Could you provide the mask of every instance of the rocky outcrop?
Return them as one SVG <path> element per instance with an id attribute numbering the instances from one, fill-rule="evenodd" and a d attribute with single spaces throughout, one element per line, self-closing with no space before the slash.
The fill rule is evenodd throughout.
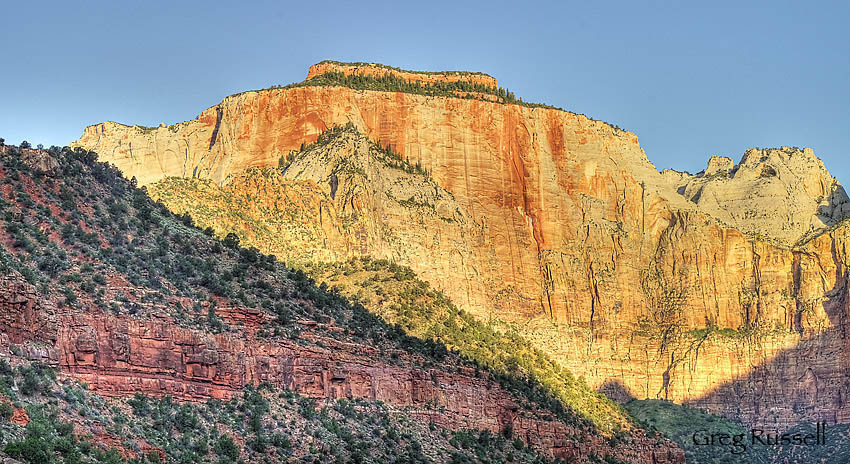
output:
<path id="1" fill-rule="evenodd" d="M 713 156 L 709 159 L 707 168 L 704 172 L 705 176 L 714 176 L 712 175 L 728 176 L 734 165 L 732 159 L 728 157 Z"/>
<path id="2" fill-rule="evenodd" d="M 56 175 L 59 167 L 58 162 L 43 149 L 22 148 L 6 145 L 0 145 L 0 155 L 4 155 L 12 149 L 17 150 L 20 161 L 30 167 L 50 176 Z"/>
<path id="3" fill-rule="evenodd" d="M 498 84 L 495 78 L 482 73 L 459 71 L 423 72 L 403 70 L 373 63 L 345 63 L 330 61 L 325 61 L 309 67 L 307 78 L 309 80 L 326 73 L 333 72 L 342 73 L 346 75 L 357 75 L 375 77 L 382 77 L 388 74 L 403 80 L 427 85 L 442 82 L 464 82 L 481 85 L 492 88 L 498 88 Z"/>
<path id="4" fill-rule="evenodd" d="M 736 168 L 729 159 L 715 158 L 703 175 L 657 171 L 647 159 L 633 134 L 569 112 L 472 100 L 311 86 L 246 93 L 229 97 L 194 121 L 151 131 L 109 123 L 88 127 L 77 144 L 93 150 L 145 185 L 173 176 L 187 178 L 159 190 L 174 190 L 171 199 L 160 196 L 174 211 L 191 211 L 201 225 L 240 232 L 248 242 L 288 259 L 311 255 L 318 259 L 342 259 L 365 254 L 406 264 L 477 317 L 515 322 L 523 334 L 591 385 L 626 396 L 657 397 L 700 404 L 719 414 L 743 418 L 751 424 L 776 423 L 789 425 L 814 416 L 844 420 L 847 389 L 842 365 L 846 350 L 840 337 L 820 335 L 845 332 L 845 320 L 838 308 L 846 296 L 843 228 L 823 233 L 846 216 L 846 195 L 809 150 L 750 150 Z M 423 169 L 426 173 L 400 173 L 367 164 L 373 157 L 359 148 L 365 144 L 351 138 L 334 148 L 308 150 L 280 175 L 275 174 L 280 159 L 334 125 L 348 123 Z M 332 171 L 352 158 L 354 167 L 346 176 Z M 287 245 L 254 238 L 275 236 Z M 824 354 L 813 362 L 812 351 Z"/>
<path id="5" fill-rule="evenodd" d="M 632 445 L 612 447 L 606 439 L 585 429 L 571 427 L 542 411 L 530 411 L 518 403 L 513 396 L 486 377 L 479 377 L 471 368 L 453 372 L 434 368 L 425 370 L 403 361 L 392 363 L 382 361 L 375 347 L 337 341 L 317 333 L 306 335 L 306 339 L 320 340 L 323 346 L 280 340 L 260 339 L 246 333 L 234 332 L 215 335 L 197 330 L 178 327 L 170 321 L 141 319 L 108 313 L 58 312 L 49 300 L 40 300 L 34 288 L 16 278 L 3 277 L 0 281 L 0 329 L 4 335 L 0 347 L 58 367 L 65 374 L 87 383 L 92 391 L 105 396 L 131 396 L 136 393 L 171 396 L 185 400 L 228 398 L 246 385 L 267 382 L 317 399 L 362 398 L 405 409 L 412 416 L 451 429 L 485 429 L 499 433 L 509 428 L 527 443 L 547 456 L 583 460 L 593 453 L 613 455 L 631 461 L 684 462 L 681 451 L 637 434 Z M 256 318 L 256 311 L 249 311 L 242 319 Z M 23 305 L 33 317 L 19 314 Z M 238 309 L 232 308 L 223 314 L 235 314 Z"/>
<path id="6" fill-rule="evenodd" d="M 24 427 L 29 423 L 29 415 L 25 409 L 12 406 L 13 410 L 12 416 L 8 419 L 10 423 Z"/>
<path id="7" fill-rule="evenodd" d="M 742 231 L 776 240 L 785 244 L 793 244 L 803 237 L 816 234 L 850 215 L 850 199 L 841 185 L 829 173 L 810 148 L 802 149 L 784 147 L 777 149 L 748 149 L 736 167 L 728 157 L 711 157 L 705 171 L 693 176 L 688 175 L 680 176 L 667 174 L 681 194 L 698 205 L 701 210 L 718 218 Z"/>

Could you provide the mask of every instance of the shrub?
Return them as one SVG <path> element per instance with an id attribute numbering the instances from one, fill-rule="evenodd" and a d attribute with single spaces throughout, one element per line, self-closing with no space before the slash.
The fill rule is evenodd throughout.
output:
<path id="1" fill-rule="evenodd" d="M 37 363 L 31 365 L 26 367 L 22 366 L 18 367 L 18 373 L 22 378 L 21 382 L 19 385 L 20 392 L 26 396 L 30 396 L 39 393 L 47 393 L 51 391 L 53 382 L 55 381 L 55 374 L 51 368 L 45 365 Z"/>
<path id="2" fill-rule="evenodd" d="M 75 293 L 73 288 L 69 286 L 65 286 L 63 289 L 63 293 L 65 297 L 65 304 L 70 306 L 76 303 L 77 297 Z"/>
<path id="3" fill-rule="evenodd" d="M 14 412 L 13 408 L 10 404 L 3 402 L 5 403 L 0 403 L 0 418 L 1 418 L 7 421 L 13 416 Z"/>
<path id="4" fill-rule="evenodd" d="M 6 360 L 2 359 L 0 359 L 0 375 L 7 376 L 12 375 L 14 372 L 12 368 Z"/>
<path id="5" fill-rule="evenodd" d="M 277 432 L 272 435 L 271 443 L 277 448 L 281 450 L 290 449 L 293 445 L 290 439 L 286 437 L 281 433 Z"/>
<path id="6" fill-rule="evenodd" d="M 238 236 L 233 232 L 228 233 L 223 241 L 223 244 L 228 247 L 234 249 L 238 248 L 240 241 Z"/>
<path id="7" fill-rule="evenodd" d="M 151 412 L 151 408 L 150 404 L 146 395 L 140 393 L 136 393 L 134 397 L 129 400 L 128 399 L 128 403 L 133 409 L 134 414 L 139 417 L 144 417 L 148 416 Z"/>
<path id="8" fill-rule="evenodd" d="M 210 327 L 213 331 L 217 333 L 222 331 L 224 325 L 221 319 L 217 314 L 211 305 L 207 313 L 207 322 Z"/>
<path id="9" fill-rule="evenodd" d="M 240 454 L 239 448 L 235 442 L 230 436 L 222 435 L 217 441 L 214 448 L 215 452 L 220 456 L 229 458 L 234 461 L 238 459 Z"/>

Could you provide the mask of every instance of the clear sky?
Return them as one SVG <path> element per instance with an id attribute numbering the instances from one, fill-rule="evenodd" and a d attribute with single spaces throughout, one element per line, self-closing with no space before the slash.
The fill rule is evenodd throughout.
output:
<path id="1" fill-rule="evenodd" d="M 496 2 L 433 1 L 344 2 L 156 1 L 136 2 L 3 2 L 0 32 L 0 136 L 15 144 L 25 139 L 34 144 L 65 145 L 80 136 L 84 126 L 106 120 L 155 126 L 189 120 L 231 93 L 304 80 L 308 66 L 323 59 L 378 62 L 413 70 L 466 70 L 486 72 L 527 101 L 547 103 L 612 123 L 636 133 L 649 158 L 657 166 L 699 172 L 710 155 L 730 155 L 737 162 L 747 147 L 810 146 L 841 182 L 850 182 L 850 2 L 681 2 L 525 1 Z"/>

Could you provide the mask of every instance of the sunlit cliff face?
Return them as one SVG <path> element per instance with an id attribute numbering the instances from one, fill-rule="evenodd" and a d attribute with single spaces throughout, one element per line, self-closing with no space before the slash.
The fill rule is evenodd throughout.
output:
<path id="1" fill-rule="evenodd" d="M 810 151 L 748 152 L 738 169 L 716 160 L 700 176 L 658 171 L 647 159 L 634 134 L 570 112 L 477 100 L 331 87 L 310 86 L 243 93 L 228 97 L 195 120 L 153 130 L 108 123 L 88 127 L 76 144 L 96 151 L 178 213 L 189 212 L 201 226 L 212 226 L 220 235 L 235 230 L 245 242 L 285 259 L 335 261 L 363 255 L 392 259 L 408 266 L 477 317 L 507 321 L 573 372 L 615 397 L 658 397 L 694 403 L 747 422 L 788 424 L 817 419 L 849 421 L 844 378 L 847 299 L 846 225 L 834 228 L 846 215 L 846 194 Z M 349 123 L 355 128 L 329 143 L 304 151 L 281 173 L 278 162 L 329 128 Z M 426 172 L 408 172 L 380 165 L 366 146 L 376 140 Z M 769 205 L 772 214 L 755 214 Z M 323 71 L 311 68 L 311 78 Z"/>

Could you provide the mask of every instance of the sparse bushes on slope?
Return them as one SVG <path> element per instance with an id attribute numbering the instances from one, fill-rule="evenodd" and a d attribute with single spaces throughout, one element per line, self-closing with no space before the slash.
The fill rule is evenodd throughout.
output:
<path id="1" fill-rule="evenodd" d="M 334 126 L 320 134 L 315 142 L 308 144 L 302 144 L 299 150 L 294 150 L 279 159 L 278 166 L 283 172 L 300 156 L 305 152 L 330 145 L 333 141 L 338 140 L 340 135 L 344 133 L 357 133 L 358 129 L 353 123 L 349 122 L 344 125 L 338 125 Z M 390 144 L 384 145 L 379 141 L 377 142 L 367 139 L 371 148 L 377 156 L 377 160 L 392 168 L 401 170 L 409 174 L 417 174 L 426 176 L 430 176 L 431 172 L 423 167 L 420 161 L 412 163 L 407 160 L 400 154 L 394 151 Z"/>
<path id="2" fill-rule="evenodd" d="M 387 73 L 381 76 L 366 76 L 358 74 L 347 74 L 340 72 L 328 72 L 303 82 L 284 87 L 289 88 L 305 86 L 343 86 L 358 90 L 366 90 L 410 93 L 431 96 L 468 98 L 473 99 L 482 99 L 482 95 L 488 95 L 494 97 L 497 102 L 505 104 L 516 104 L 529 107 L 536 107 L 558 109 L 549 105 L 523 102 L 521 98 L 517 98 L 514 93 L 501 87 L 497 88 L 487 86 L 482 84 L 465 81 L 422 83 L 409 81 L 391 73 Z"/>

